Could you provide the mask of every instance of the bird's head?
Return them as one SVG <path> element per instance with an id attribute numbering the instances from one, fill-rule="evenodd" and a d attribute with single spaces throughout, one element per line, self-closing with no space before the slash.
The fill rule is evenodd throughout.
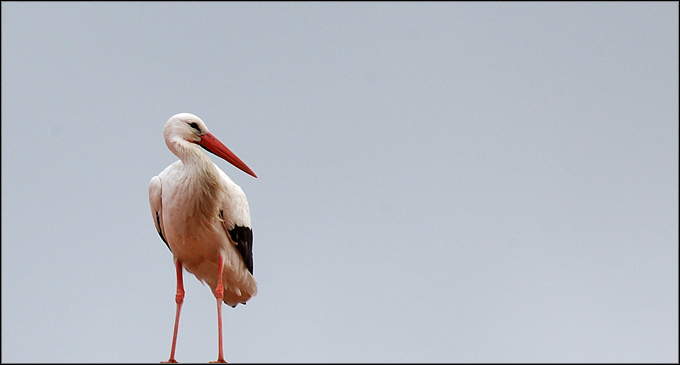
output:
<path id="1" fill-rule="evenodd" d="M 195 115 L 188 113 L 180 113 L 171 117 L 166 123 L 163 130 L 165 141 L 169 149 L 182 158 L 178 152 L 177 145 L 189 148 L 193 145 L 197 145 L 225 160 L 253 177 L 257 177 L 253 171 L 242 161 L 221 142 L 209 132 L 207 127 L 203 121 Z"/>
<path id="2" fill-rule="evenodd" d="M 163 130 L 163 134 L 166 141 L 170 141 L 180 139 L 193 143 L 197 143 L 201 141 L 202 136 L 209 132 L 203 121 L 195 115 L 188 113 L 180 113 L 173 116 L 167 121 Z"/>

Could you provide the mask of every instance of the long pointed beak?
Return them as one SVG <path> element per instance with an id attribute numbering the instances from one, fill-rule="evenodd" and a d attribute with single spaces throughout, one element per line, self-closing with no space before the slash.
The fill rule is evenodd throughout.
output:
<path id="1" fill-rule="evenodd" d="M 257 178 L 256 174 L 242 161 L 220 141 L 210 133 L 206 133 L 201 139 L 198 143 L 199 145 L 208 151 L 225 160 L 246 173 L 256 178 Z"/>

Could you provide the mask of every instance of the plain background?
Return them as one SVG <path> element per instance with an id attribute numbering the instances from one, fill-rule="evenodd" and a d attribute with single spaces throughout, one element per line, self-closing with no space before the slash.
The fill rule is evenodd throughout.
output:
<path id="1" fill-rule="evenodd" d="M 423 3 L 43 3 L 2 1 L 2 362 L 156 362 L 168 359 L 174 315 L 175 275 L 171 255 L 156 233 L 148 204 L 148 181 L 176 159 L 162 141 L 161 130 L 168 117 L 180 112 L 192 112 L 259 175 L 257 180 L 210 156 L 248 194 L 254 230 L 254 270 L 260 293 L 245 306 L 224 309 L 225 355 L 232 362 L 678 362 L 678 3 Z M 186 296 L 176 358 L 187 363 L 217 359 L 216 309 L 210 289 L 186 274 Z"/>

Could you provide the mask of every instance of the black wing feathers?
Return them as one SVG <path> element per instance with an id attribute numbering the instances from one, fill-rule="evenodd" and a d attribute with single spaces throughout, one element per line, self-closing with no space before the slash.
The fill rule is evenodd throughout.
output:
<path id="1" fill-rule="evenodd" d="M 228 232 L 232 240 L 232 241 L 236 243 L 236 247 L 242 258 L 247 268 L 252 276 L 253 272 L 253 261 L 252 254 L 253 238 L 252 231 L 250 227 L 242 226 L 235 225 L 233 228 L 228 230 Z M 220 216 L 223 220 L 223 212 L 224 211 L 220 210 Z"/>
<path id="2" fill-rule="evenodd" d="M 252 230 L 248 227 L 240 226 L 235 226 L 234 228 L 228 231 L 230 235 L 232 240 L 237 244 L 236 247 L 243 259 L 246 266 L 251 274 L 253 274 L 252 244 L 253 240 Z"/>

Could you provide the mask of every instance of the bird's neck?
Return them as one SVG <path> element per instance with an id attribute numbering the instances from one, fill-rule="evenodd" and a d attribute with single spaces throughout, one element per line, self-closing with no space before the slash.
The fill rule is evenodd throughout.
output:
<path id="1" fill-rule="evenodd" d="M 219 218 L 219 214 L 220 206 L 226 194 L 218 171 L 214 164 L 207 155 L 199 148 L 186 148 L 184 152 L 178 155 L 182 161 L 183 167 L 183 179 L 184 188 L 187 194 L 186 208 L 187 219 L 195 220 L 195 223 L 206 228 L 214 227 L 214 220 Z M 199 147 L 194 145 L 189 147 Z"/>
<path id="2" fill-rule="evenodd" d="M 219 183 L 219 175 L 213 163 L 205 152 L 197 145 L 184 140 L 176 140 L 173 144 L 169 144 L 170 149 L 177 155 L 182 162 L 184 169 L 185 178 L 188 183 L 192 183 L 200 185 L 206 184 L 212 186 Z"/>

